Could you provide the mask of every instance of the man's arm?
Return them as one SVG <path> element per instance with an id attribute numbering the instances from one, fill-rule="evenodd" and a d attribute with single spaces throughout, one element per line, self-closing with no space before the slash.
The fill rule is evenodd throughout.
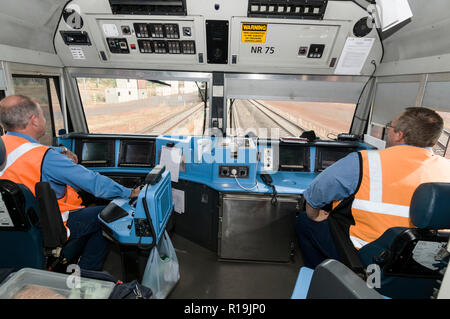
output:
<path id="1" fill-rule="evenodd" d="M 87 169 L 85 167 L 76 164 L 66 156 L 52 149 L 50 149 L 45 156 L 42 169 L 42 180 L 49 182 L 57 194 L 58 199 L 60 197 L 65 185 L 69 185 L 76 189 L 81 189 L 97 197 L 107 199 L 120 198 L 127 198 L 138 195 L 139 190 L 132 190 L 119 184 L 107 177 Z"/>
<path id="2" fill-rule="evenodd" d="M 309 218 L 317 222 L 325 220 L 328 218 L 329 213 L 321 209 L 328 204 L 334 201 L 346 198 L 355 192 L 359 182 L 360 166 L 358 154 L 354 152 L 341 159 L 326 169 L 318 175 L 304 193 L 304 195 L 306 202 L 306 213 Z"/>

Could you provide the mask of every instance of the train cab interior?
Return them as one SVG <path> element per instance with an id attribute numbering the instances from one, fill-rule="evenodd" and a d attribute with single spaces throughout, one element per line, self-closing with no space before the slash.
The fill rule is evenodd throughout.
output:
<path id="1" fill-rule="evenodd" d="M 145 281 L 152 249 L 167 239 L 174 247 L 180 275 L 164 298 L 186 299 L 384 298 L 364 283 L 370 275 L 351 250 L 342 264 L 331 260 L 306 273 L 295 230 L 296 218 L 305 208 L 304 192 L 320 173 L 353 151 L 385 149 L 388 124 L 407 107 L 429 107 L 444 119 L 444 130 L 433 150 L 435 155 L 450 159 L 450 79 L 449 2 L 445 0 L 400 0 L 392 1 L 352 0 L 3 0 L 0 4 L 0 99 L 12 95 L 28 96 L 40 104 L 46 119 L 46 133 L 38 142 L 45 145 L 63 146 L 77 155 L 79 165 L 110 178 L 128 188 L 143 186 L 138 202 L 101 199 L 81 189 L 77 190 L 85 205 L 106 205 L 99 218 L 110 244 L 103 270 L 122 282 Z M 435 289 L 422 298 L 450 298 L 450 274 L 422 260 L 443 253 L 448 260 L 446 231 L 438 235 L 435 229 L 450 229 L 449 218 L 426 220 L 425 216 L 450 215 L 449 189 L 445 184 L 418 189 L 410 215 L 418 216 L 416 226 L 434 234 L 421 232 L 413 242 L 435 243 L 420 246 L 422 254 L 411 246 L 400 254 L 390 269 L 394 275 L 419 277 L 436 283 Z M 53 205 L 39 202 L 54 195 L 40 194 L 32 206 L 33 194 L 0 179 L 0 268 L 14 268 L 13 254 L 26 248 L 17 244 L 25 231 L 35 251 L 41 251 L 43 212 Z M 37 259 L 21 261 L 17 268 L 41 268 L 45 258 L 39 252 Z M 14 217 L 11 208 L 18 206 L 22 217 Z M 404 290 L 420 290 L 422 286 L 405 286 Z"/>

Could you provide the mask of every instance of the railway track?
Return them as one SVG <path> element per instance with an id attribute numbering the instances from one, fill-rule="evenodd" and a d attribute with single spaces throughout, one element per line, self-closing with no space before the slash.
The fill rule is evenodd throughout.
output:
<path id="1" fill-rule="evenodd" d="M 239 109 L 237 103 L 239 102 L 235 102 L 233 103 L 232 114 L 232 127 L 233 131 L 230 133 L 236 136 L 241 132 L 238 132 L 239 129 L 243 129 L 239 120 L 240 116 L 241 116 L 239 113 Z"/>
<path id="2" fill-rule="evenodd" d="M 299 137 L 305 129 L 296 123 L 285 117 L 277 113 L 262 103 L 255 100 L 242 100 L 239 104 L 235 103 L 233 107 L 233 123 L 236 133 L 236 128 L 244 129 L 247 127 L 252 127 L 252 125 L 248 125 L 250 120 L 255 124 L 253 125 L 256 129 L 261 128 L 268 128 L 266 129 L 277 128 L 281 129 L 280 136 L 287 137 Z M 248 108 L 248 114 L 243 114 L 241 107 Z M 247 120 L 245 127 L 240 125 Z M 247 116 L 252 114 L 251 119 Z"/>
<path id="3" fill-rule="evenodd" d="M 252 104 L 281 128 L 288 132 L 293 136 L 298 137 L 306 130 L 296 123 L 285 117 L 277 113 L 262 103 L 258 101 L 254 100 L 248 100 Z"/>
<path id="4" fill-rule="evenodd" d="M 203 110 L 203 103 L 200 103 L 195 106 L 186 110 L 184 110 L 174 114 L 172 114 L 153 124 L 146 127 L 137 133 L 144 134 L 164 134 L 168 133 L 173 129 L 177 127 L 182 123 L 190 118 L 194 116 L 199 112 Z"/>

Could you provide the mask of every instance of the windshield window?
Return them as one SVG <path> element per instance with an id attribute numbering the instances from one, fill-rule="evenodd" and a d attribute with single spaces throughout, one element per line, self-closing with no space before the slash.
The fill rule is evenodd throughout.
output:
<path id="1" fill-rule="evenodd" d="M 78 85 L 88 126 L 90 133 L 142 134 L 158 135 L 162 134 L 177 135 L 202 135 L 208 122 L 203 119 L 208 114 L 204 102 L 206 87 L 206 83 L 190 81 L 154 81 L 131 79 L 94 78 L 77 78 Z"/>
<path id="2" fill-rule="evenodd" d="M 355 104 L 312 102 L 291 101 L 247 100 L 230 99 L 228 103 L 228 130 L 229 134 L 237 136 L 253 135 L 263 138 L 292 137 L 298 137 L 305 131 L 313 130 L 318 138 L 325 140 L 335 139 L 339 133 L 346 133 L 349 131 L 355 110 Z"/>

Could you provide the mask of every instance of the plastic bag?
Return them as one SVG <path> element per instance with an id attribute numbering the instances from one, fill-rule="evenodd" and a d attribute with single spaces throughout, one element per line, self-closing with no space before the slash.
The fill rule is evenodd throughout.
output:
<path id="1" fill-rule="evenodd" d="M 178 281 L 180 277 L 178 260 L 173 245 L 166 230 L 158 245 L 153 248 L 148 259 L 142 281 L 142 285 L 150 288 L 153 292 L 155 299 L 165 299 Z"/>

